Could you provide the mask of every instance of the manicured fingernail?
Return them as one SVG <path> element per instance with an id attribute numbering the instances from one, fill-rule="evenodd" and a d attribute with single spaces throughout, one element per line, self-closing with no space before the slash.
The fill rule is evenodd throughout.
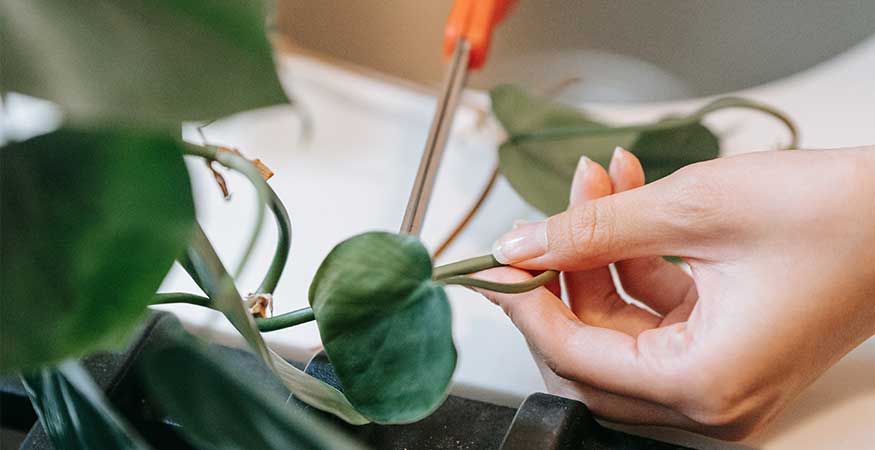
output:
<path id="1" fill-rule="evenodd" d="M 497 261 L 503 264 L 511 264 L 540 256 L 547 252 L 547 234 L 546 221 L 538 221 L 540 222 L 526 223 L 506 233 L 498 239 L 493 246 L 492 252 Z"/>
<path id="2" fill-rule="evenodd" d="M 569 195 L 569 205 L 575 205 L 577 197 L 582 189 L 581 188 L 586 176 L 586 173 L 592 162 L 587 156 L 584 155 L 580 157 L 574 174 Z"/>
<path id="3" fill-rule="evenodd" d="M 521 219 L 518 219 L 513 221 L 512 229 L 515 229 L 519 227 L 528 223 L 529 223 L 529 221 Z"/>
<path id="4" fill-rule="evenodd" d="M 623 153 L 627 153 L 629 152 L 619 146 L 614 149 L 609 167 L 609 173 L 612 175 L 619 174 L 622 168 L 623 164 Z"/>

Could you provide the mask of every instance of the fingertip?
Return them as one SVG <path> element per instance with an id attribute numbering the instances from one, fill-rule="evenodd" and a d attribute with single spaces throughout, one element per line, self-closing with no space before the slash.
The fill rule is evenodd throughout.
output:
<path id="1" fill-rule="evenodd" d="M 645 185 L 645 176 L 643 168 L 640 162 L 636 156 L 627 150 L 618 146 L 614 151 L 609 168 L 609 173 L 614 193 L 636 188 Z"/>
<path id="2" fill-rule="evenodd" d="M 601 166 L 583 154 L 579 161 L 573 178 L 569 195 L 569 208 L 586 201 L 612 194 L 612 183 L 607 171 Z"/>

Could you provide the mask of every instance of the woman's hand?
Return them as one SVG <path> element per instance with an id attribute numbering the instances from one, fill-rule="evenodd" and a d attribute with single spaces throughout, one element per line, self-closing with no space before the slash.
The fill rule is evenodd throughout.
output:
<path id="1" fill-rule="evenodd" d="M 520 295 L 482 293 L 502 307 L 525 336 L 551 393 L 583 400 L 596 415 L 617 422 L 675 426 L 726 439 L 741 439 L 770 421 L 787 403 L 841 357 L 875 333 L 875 148 L 863 149 L 755 153 L 691 165 L 670 176 L 645 186 L 641 165 L 631 153 L 617 149 L 608 172 L 592 161 L 581 160 L 573 183 L 569 210 L 541 222 L 520 225 L 502 237 L 493 249 L 496 258 L 520 268 L 500 268 L 482 272 L 479 277 L 508 282 L 532 277 L 527 270 L 561 269 L 569 305 L 562 302 L 558 283 Z M 607 264 L 615 263 L 623 289 L 656 313 L 628 304 L 618 295 Z M 690 265 L 692 276 L 659 256 L 678 255 Z"/>

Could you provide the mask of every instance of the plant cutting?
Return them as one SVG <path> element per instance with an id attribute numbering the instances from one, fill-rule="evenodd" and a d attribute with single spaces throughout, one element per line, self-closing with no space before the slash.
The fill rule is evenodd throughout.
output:
<path id="1" fill-rule="evenodd" d="M 64 114 L 57 131 L 5 143 L 0 153 L 2 176 L 2 295 L 0 371 L 21 373 L 42 423 L 54 444 L 61 448 L 150 448 L 148 444 L 108 402 L 76 359 L 116 346 L 134 331 L 151 304 L 189 303 L 221 311 L 242 335 L 256 355 L 297 398 L 353 424 L 414 422 L 430 414 L 445 398 L 457 359 L 445 286 L 458 285 L 509 293 L 531 291 L 557 277 L 548 270 L 523 283 L 506 284 L 479 280 L 474 273 L 501 265 L 489 254 L 435 267 L 425 246 L 413 236 L 377 231 L 364 233 L 340 243 L 326 256 L 310 286 L 308 308 L 274 316 L 248 308 L 271 297 L 284 271 L 292 243 L 289 213 L 256 164 L 239 153 L 211 145 L 193 146 L 178 139 L 182 121 L 209 120 L 239 111 L 288 101 L 276 77 L 260 4 L 230 0 L 221 3 L 130 0 L 111 4 L 95 1 L 87 7 L 49 0 L 3 0 L 3 46 L 9 53 L 0 91 L 23 93 L 55 102 Z M 795 145 L 796 131 L 789 119 L 766 105 L 739 99 L 719 99 L 688 115 L 642 125 L 610 127 L 574 109 L 532 97 L 513 87 L 500 87 L 492 91 L 493 111 L 509 135 L 499 149 L 500 170 L 524 199 L 548 214 L 562 209 L 574 164 L 582 153 L 603 161 L 615 145 L 628 145 L 645 164 L 649 177 L 659 178 L 689 163 L 718 156 L 719 140 L 700 121 L 706 114 L 728 107 L 750 107 L 777 116 L 790 126 Z M 182 432 L 197 448 L 284 448 L 293 442 L 305 448 L 352 448 L 356 445 L 293 405 L 258 393 L 198 341 L 181 335 L 173 343 L 150 355 L 145 373 L 152 398 L 182 424 Z M 258 224 L 268 209 L 279 231 L 273 257 L 259 285 L 245 298 L 197 221 L 185 158 L 197 158 L 242 173 L 256 189 L 259 201 Z M 297 369 L 268 347 L 260 334 L 315 321 L 343 389 L 338 389 Z M 174 261 L 180 263 L 204 294 L 155 292 Z"/>

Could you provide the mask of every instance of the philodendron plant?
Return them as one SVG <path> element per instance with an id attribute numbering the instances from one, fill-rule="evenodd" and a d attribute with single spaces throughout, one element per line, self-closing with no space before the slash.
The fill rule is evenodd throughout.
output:
<path id="1" fill-rule="evenodd" d="M 291 226 L 285 206 L 264 178 L 263 166 L 223 147 L 184 144 L 179 138 L 181 121 L 208 120 L 242 110 L 288 102 L 276 76 L 260 5 L 250 0 L 128 0 L 122 1 L 0 0 L 4 57 L 0 93 L 16 92 L 50 100 L 64 113 L 58 130 L 20 140 L 10 132 L 0 152 L 2 226 L 0 338 L 0 371 L 20 373 L 47 433 L 58 448 L 91 449 L 121 448 L 146 449 L 150 446 L 110 405 L 77 359 L 96 351 L 118 347 L 138 327 L 150 304 L 190 303 L 222 311 L 268 368 L 301 400 L 353 424 L 414 422 L 430 414 L 445 398 L 457 359 L 445 286 L 454 284 L 510 293 L 536 289 L 556 276 L 556 271 L 543 272 L 526 283 L 502 284 L 477 279 L 472 273 L 501 265 L 487 255 L 434 268 L 429 251 L 413 236 L 376 231 L 348 238 L 327 255 L 309 288 L 310 307 L 269 318 L 264 311 L 285 268 L 291 245 Z M 627 145 L 642 161 L 651 180 L 667 174 L 688 163 L 718 156 L 718 138 L 700 122 L 706 114 L 727 107 L 749 107 L 773 114 L 795 128 L 777 111 L 748 99 L 719 99 L 690 114 L 643 125 L 612 127 L 592 119 L 577 110 L 528 95 L 510 86 L 492 90 L 493 110 L 509 136 L 499 149 L 500 169 L 523 198 L 549 215 L 564 208 L 570 178 L 580 154 L 604 163 L 615 145 Z M 352 448 L 356 445 L 288 402 L 262 394 L 194 337 L 182 335 L 147 356 L 144 370 L 150 397 L 182 425 L 182 432 L 196 448 Z M 253 294 L 243 297 L 197 221 L 185 157 L 202 159 L 244 174 L 255 188 L 262 208 L 273 212 L 279 236 L 271 263 Z M 316 320 L 325 350 L 343 387 L 342 391 L 293 367 L 266 345 L 260 334 Z M 155 292 L 174 261 L 179 261 L 204 294 Z"/>

